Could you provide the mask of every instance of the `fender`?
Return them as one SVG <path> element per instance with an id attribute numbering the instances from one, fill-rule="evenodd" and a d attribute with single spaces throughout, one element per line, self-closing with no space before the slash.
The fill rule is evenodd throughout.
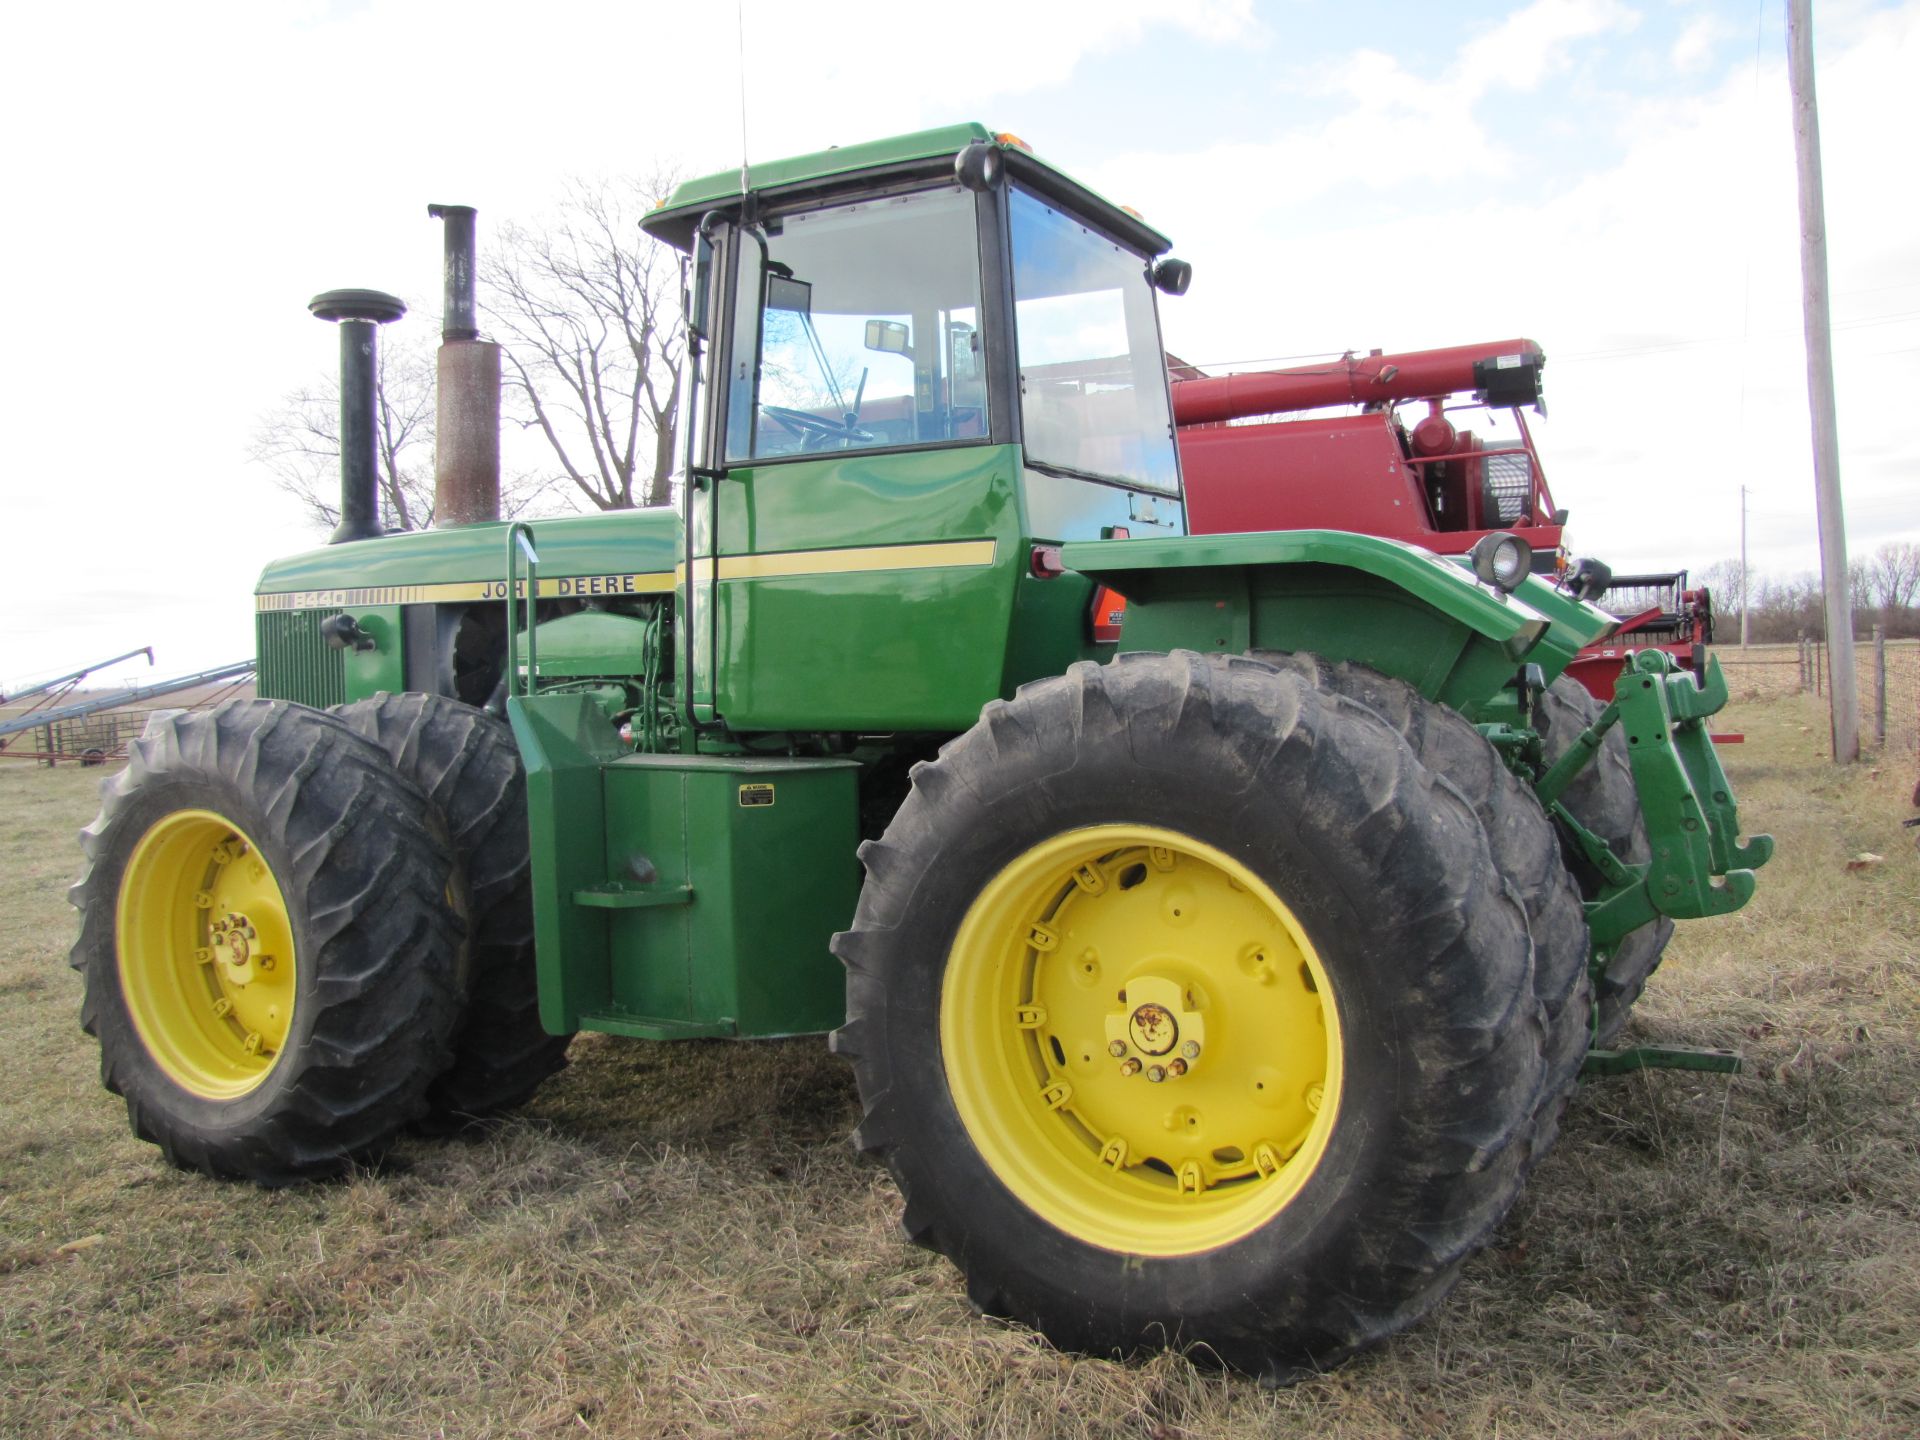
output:
<path id="1" fill-rule="evenodd" d="M 1614 618 L 1539 584 L 1510 596 L 1482 584 L 1461 568 L 1416 545 L 1342 531 L 1300 531 L 1075 542 L 1062 546 L 1062 563 L 1127 597 L 1128 605 L 1121 641 L 1122 648 L 1237 653 L 1258 649 L 1310 649 L 1329 659 L 1361 662 L 1413 684 L 1424 695 L 1477 718 L 1529 659 L 1546 659 L 1556 675 L 1589 634 L 1604 632 Z"/>

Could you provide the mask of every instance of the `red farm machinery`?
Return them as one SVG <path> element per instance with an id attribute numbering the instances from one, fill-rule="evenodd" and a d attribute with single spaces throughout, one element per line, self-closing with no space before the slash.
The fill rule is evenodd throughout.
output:
<path id="1" fill-rule="evenodd" d="M 1621 619 L 1620 628 L 1603 643 L 1585 646 L 1566 671 L 1602 701 L 1610 700 L 1628 652 L 1656 647 L 1669 653 L 1680 666 L 1702 676 L 1705 672 L 1707 648 L 1713 641 L 1713 613 L 1708 587 L 1689 587 L 1687 571 L 1615 576 L 1595 603 Z"/>
<path id="2" fill-rule="evenodd" d="M 1231 533 L 1300 528 L 1342 529 L 1407 541 L 1445 555 L 1466 555 L 1491 535 L 1504 531 L 1527 543 L 1535 573 L 1562 575 L 1572 564 L 1561 544 L 1568 511 L 1555 503 L 1522 408 L 1541 406 L 1545 352 L 1531 339 L 1508 340 L 1394 354 L 1379 351 L 1268 371 L 1213 376 L 1171 360 L 1172 391 L 1192 532 Z M 1567 672 L 1600 700 L 1609 700 L 1627 651 L 1658 647 L 1692 672 L 1702 673 L 1712 632 L 1711 598 L 1705 588 L 1690 589 L 1685 572 L 1600 578 L 1588 591 L 1623 622 L 1614 636 L 1582 650 Z M 1417 420 L 1400 414 L 1402 405 L 1425 407 Z M 1511 438 L 1495 435 L 1505 410 Z"/>

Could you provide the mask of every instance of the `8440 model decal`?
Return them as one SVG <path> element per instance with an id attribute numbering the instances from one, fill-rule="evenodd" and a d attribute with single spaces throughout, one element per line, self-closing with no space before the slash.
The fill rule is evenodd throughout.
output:
<path id="1" fill-rule="evenodd" d="M 256 610 L 262 612 L 501 600 L 509 593 L 505 578 L 482 581 L 290 591 L 256 596 Z M 673 589 L 674 578 L 671 572 L 643 572 L 540 577 L 537 594 L 541 598 L 611 597 L 667 593 Z M 525 595 L 525 581 L 516 584 L 516 593 Z"/>

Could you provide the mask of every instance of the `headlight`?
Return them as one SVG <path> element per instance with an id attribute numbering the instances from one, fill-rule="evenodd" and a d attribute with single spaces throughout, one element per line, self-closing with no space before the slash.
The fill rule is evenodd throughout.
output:
<path id="1" fill-rule="evenodd" d="M 1530 546 L 1518 537 L 1506 532 L 1494 532 L 1485 536 L 1472 547 L 1469 556 L 1474 573 L 1483 582 L 1505 593 L 1511 593 L 1531 574 L 1532 551 Z"/>

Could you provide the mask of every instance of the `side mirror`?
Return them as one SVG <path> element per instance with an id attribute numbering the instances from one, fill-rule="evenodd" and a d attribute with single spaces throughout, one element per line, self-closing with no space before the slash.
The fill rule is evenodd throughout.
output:
<path id="1" fill-rule="evenodd" d="M 1184 295 L 1189 287 L 1193 271 L 1192 263 L 1166 256 L 1155 262 L 1152 271 L 1152 281 L 1156 289 L 1173 296 Z"/>
<path id="2" fill-rule="evenodd" d="M 956 153 L 954 168 L 956 180 L 969 190 L 982 191 L 995 187 L 999 181 L 1004 168 L 1004 159 L 998 147 L 986 142 L 974 141 Z"/>
<path id="3" fill-rule="evenodd" d="M 766 291 L 765 308 L 769 311 L 788 311 L 803 315 L 811 315 L 811 283 L 803 281 L 769 271 L 766 278 Z"/>
<path id="4" fill-rule="evenodd" d="M 865 322 L 865 347 L 871 350 L 911 357 L 912 351 L 909 325 L 896 321 L 872 319 Z"/>

